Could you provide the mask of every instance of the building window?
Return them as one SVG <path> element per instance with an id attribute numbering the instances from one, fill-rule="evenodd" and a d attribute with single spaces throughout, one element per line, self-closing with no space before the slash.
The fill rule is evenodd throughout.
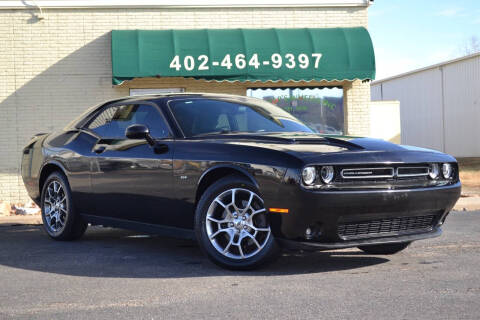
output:
<path id="1" fill-rule="evenodd" d="M 311 128 L 320 133 L 327 134 L 344 134 L 343 88 L 340 87 L 287 87 L 283 88 L 249 88 L 246 95 L 266 100 L 282 108 L 301 120 Z"/>

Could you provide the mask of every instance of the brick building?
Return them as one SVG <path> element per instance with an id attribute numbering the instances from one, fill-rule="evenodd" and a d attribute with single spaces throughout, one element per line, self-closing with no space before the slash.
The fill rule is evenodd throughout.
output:
<path id="1" fill-rule="evenodd" d="M 227 78 L 211 80 L 206 77 L 174 76 L 136 77 L 118 84 L 112 84 L 112 30 L 247 29 L 291 28 L 295 29 L 350 28 L 367 27 L 369 0 L 293 1 L 148 1 L 117 1 L 115 6 L 111 1 L 38 1 L 1 1 L 0 7 L 0 200 L 19 202 L 28 200 L 19 173 L 21 151 L 32 135 L 61 128 L 89 107 L 105 100 L 137 93 L 171 91 L 228 93 L 255 96 L 287 104 L 296 111 L 298 101 L 312 96 L 312 103 L 300 117 L 322 130 L 352 135 L 369 135 L 370 84 L 365 77 L 344 78 L 290 79 L 252 81 L 249 77 L 237 82 Z M 332 124 L 322 120 L 324 109 L 331 113 Z M 373 50 L 371 60 L 374 75 Z M 354 53 L 357 48 L 349 48 Z"/>

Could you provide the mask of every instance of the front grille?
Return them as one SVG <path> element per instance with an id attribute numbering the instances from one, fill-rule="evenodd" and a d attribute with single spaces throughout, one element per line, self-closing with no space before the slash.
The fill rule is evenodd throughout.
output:
<path id="1" fill-rule="evenodd" d="M 397 170 L 397 177 L 415 177 L 428 176 L 430 172 L 430 168 L 426 166 L 422 167 L 398 167 Z"/>
<path id="2" fill-rule="evenodd" d="M 434 214 L 420 216 L 388 218 L 376 220 L 366 221 L 356 223 L 340 224 L 338 226 L 338 235 L 344 239 L 355 239 L 369 237 L 382 236 L 406 233 L 423 232 L 432 230 L 436 215 Z"/>
<path id="3" fill-rule="evenodd" d="M 417 165 L 395 166 L 377 166 L 375 167 L 371 166 L 359 167 L 355 166 L 341 167 L 339 168 L 340 172 L 340 178 L 343 180 L 357 179 L 366 180 L 381 180 L 386 181 L 391 180 L 395 178 L 403 178 L 407 177 L 412 178 L 422 178 L 428 176 L 430 169 L 428 166 L 422 165 Z"/>
<path id="4" fill-rule="evenodd" d="M 330 184 L 326 185 L 319 182 L 317 189 L 340 189 L 344 190 L 361 189 L 379 189 L 396 190 L 418 188 L 428 188 L 438 186 L 445 186 L 458 182 L 458 171 L 456 165 L 454 165 L 455 174 L 452 179 L 445 179 L 440 175 L 440 179 L 432 179 L 429 177 L 430 171 L 430 164 L 426 163 L 405 163 L 400 164 L 355 164 L 357 165 L 346 164 L 334 165 L 335 172 L 334 179 Z"/>
<path id="5" fill-rule="evenodd" d="M 383 167 L 385 168 L 379 167 L 381 168 L 350 168 L 341 170 L 341 177 L 344 179 L 365 179 L 390 178 L 394 178 L 394 168 L 388 167 Z"/>

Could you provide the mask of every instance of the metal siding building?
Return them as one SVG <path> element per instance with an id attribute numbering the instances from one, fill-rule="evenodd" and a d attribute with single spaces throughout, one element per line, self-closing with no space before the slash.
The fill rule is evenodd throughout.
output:
<path id="1" fill-rule="evenodd" d="M 371 86 L 371 100 L 400 100 L 402 144 L 413 145 L 443 151 L 458 157 L 480 157 L 480 136 L 479 132 L 480 120 L 480 53 L 478 53 L 381 80 L 373 82 Z"/>

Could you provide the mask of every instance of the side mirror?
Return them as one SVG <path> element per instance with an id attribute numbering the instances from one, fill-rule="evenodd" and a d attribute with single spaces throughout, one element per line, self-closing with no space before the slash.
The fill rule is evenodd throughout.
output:
<path id="1" fill-rule="evenodd" d="M 155 145 L 155 141 L 154 140 L 151 136 L 148 127 L 144 125 L 140 124 L 135 124 L 128 127 L 125 132 L 125 136 L 129 139 L 143 139 L 147 140 L 148 143 L 153 146 Z"/>

